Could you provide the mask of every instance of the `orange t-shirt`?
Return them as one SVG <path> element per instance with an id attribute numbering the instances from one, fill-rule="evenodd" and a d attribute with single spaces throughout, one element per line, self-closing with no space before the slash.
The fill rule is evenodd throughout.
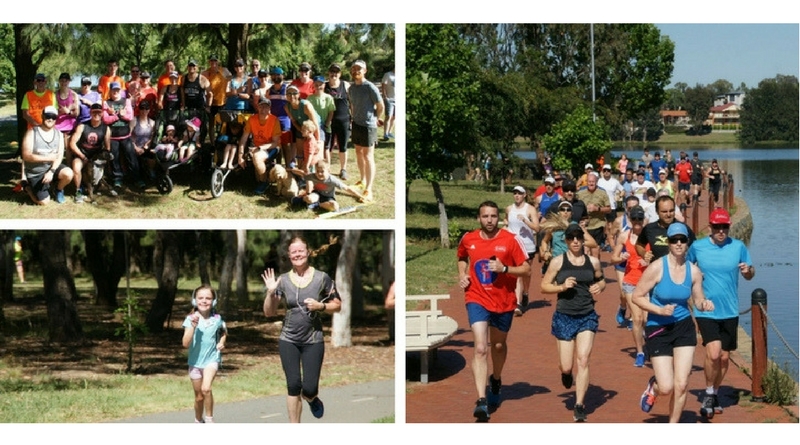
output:
<path id="1" fill-rule="evenodd" d="M 115 82 L 120 83 L 121 89 L 126 91 L 126 84 L 123 78 L 119 76 L 111 76 L 105 75 L 100 78 L 98 83 L 97 90 L 101 95 L 104 101 L 108 99 L 110 94 L 110 83 Z"/>
<path id="2" fill-rule="evenodd" d="M 249 132 L 253 137 L 253 144 L 258 147 L 272 142 L 274 138 L 280 138 L 281 132 L 281 127 L 278 118 L 274 115 L 270 114 L 262 125 L 258 114 L 253 114 L 247 121 L 245 128 L 245 133 Z"/>
<path id="3" fill-rule="evenodd" d="M 27 109 L 31 117 L 40 125 L 42 124 L 42 113 L 45 107 L 50 106 L 56 106 L 56 98 L 54 93 L 50 90 L 45 90 L 40 96 L 34 89 L 25 94 L 21 108 L 24 110 Z M 28 124 L 28 129 L 32 128 L 32 125 Z"/>

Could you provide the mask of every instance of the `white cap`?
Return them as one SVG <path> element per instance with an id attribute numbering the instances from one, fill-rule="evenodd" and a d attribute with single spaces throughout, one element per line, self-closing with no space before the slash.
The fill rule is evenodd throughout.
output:
<path id="1" fill-rule="evenodd" d="M 587 163 L 584 168 L 585 169 L 593 169 L 593 165 L 591 163 Z"/>
<path id="2" fill-rule="evenodd" d="M 544 183 L 556 184 L 555 183 L 555 179 L 551 176 L 549 176 L 545 178 Z"/>
<path id="3" fill-rule="evenodd" d="M 526 193 L 526 191 L 523 186 L 518 185 L 513 188 L 512 193 L 515 192 Z"/>
<path id="4" fill-rule="evenodd" d="M 662 168 L 661 170 L 660 168 L 658 173 L 659 175 L 663 173 L 663 174 L 667 174 L 667 171 L 666 170 Z"/>
<path id="5" fill-rule="evenodd" d="M 612 170 L 612 169 L 611 165 L 607 164 L 605 164 L 604 166 L 603 164 L 602 170 L 607 170 L 605 169 L 611 170 Z"/>

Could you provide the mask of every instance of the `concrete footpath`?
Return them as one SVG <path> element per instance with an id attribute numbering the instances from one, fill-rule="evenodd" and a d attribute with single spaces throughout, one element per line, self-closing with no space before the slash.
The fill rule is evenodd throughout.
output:
<path id="1" fill-rule="evenodd" d="M 557 295 L 542 295 L 539 290 L 542 276 L 540 263 L 535 260 L 528 311 L 521 317 L 515 317 L 508 339 L 508 355 L 502 378 L 502 404 L 491 415 L 491 423 L 572 423 L 576 386 L 566 389 L 562 386 L 557 361 L 556 341 L 549 331 Z M 650 413 L 644 413 L 640 408 L 640 397 L 653 371 L 649 360 L 643 368 L 633 367 L 635 352 L 631 331 L 616 324 L 615 317 L 619 304 L 619 287 L 613 267 L 607 265 L 612 253 L 602 252 L 601 257 L 607 284 L 605 291 L 597 297 L 596 310 L 600 316 L 600 324 L 591 354 L 589 386 L 585 403 L 589 423 L 641 423 L 668 422 L 669 399 L 658 399 Z M 458 332 L 448 343 L 439 349 L 437 360 L 431 363 L 430 383 L 419 384 L 419 353 L 407 353 L 407 369 L 406 419 L 407 423 L 474 423 L 473 411 L 477 395 L 472 373 L 473 343 L 464 305 L 463 292 L 455 283 L 449 290 L 450 300 L 440 301 L 439 309 L 458 322 Z M 732 353 L 732 362 L 720 392 L 720 401 L 725 413 L 715 415 L 710 423 L 797 423 L 797 406 L 785 408 L 751 401 L 750 365 L 744 354 Z M 699 415 L 700 401 L 705 389 L 703 366 L 705 352 L 699 337 L 689 383 L 689 394 L 680 422 L 699 423 L 710 422 Z M 702 209 L 700 227 L 707 227 L 708 209 Z M 750 348 L 749 339 L 740 339 L 740 348 Z M 453 271 L 457 263 L 453 257 Z"/>
<path id="2" fill-rule="evenodd" d="M 369 423 L 395 414 L 394 380 L 385 380 L 355 385 L 320 389 L 320 397 L 325 406 L 325 414 L 320 420 L 313 417 L 305 402 L 301 419 L 302 423 Z M 239 402 L 215 404 L 214 413 L 215 423 L 288 423 L 285 395 L 281 395 Z M 120 420 L 114 423 L 147 423 L 151 424 L 172 423 L 193 423 L 194 415 L 193 408 L 181 411 L 154 414 L 128 419 Z"/>

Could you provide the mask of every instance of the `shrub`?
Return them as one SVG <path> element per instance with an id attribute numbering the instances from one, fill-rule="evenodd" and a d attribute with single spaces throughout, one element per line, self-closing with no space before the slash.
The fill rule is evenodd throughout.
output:
<path id="1" fill-rule="evenodd" d="M 778 367 L 774 362 L 770 361 L 770 365 L 762 379 L 762 384 L 767 402 L 773 404 L 783 406 L 796 404 L 799 385 L 791 378 L 788 363 L 784 363 L 783 367 Z"/>

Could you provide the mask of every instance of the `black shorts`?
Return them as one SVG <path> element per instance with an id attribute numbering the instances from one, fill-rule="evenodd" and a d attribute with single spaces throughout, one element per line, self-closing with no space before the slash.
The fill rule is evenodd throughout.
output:
<path id="1" fill-rule="evenodd" d="M 673 356 L 673 349 L 677 347 L 696 346 L 697 342 L 697 336 L 694 323 L 691 317 L 688 317 L 675 323 L 662 326 L 645 326 L 645 346 L 649 357 L 666 356 Z"/>
<path id="2" fill-rule="evenodd" d="M 364 147 L 372 147 L 376 145 L 378 132 L 376 127 L 367 127 L 353 124 L 351 138 L 353 145 Z"/>
<path id="3" fill-rule="evenodd" d="M 695 185 L 702 185 L 703 181 L 703 177 L 701 176 L 692 176 L 691 181 L 692 184 Z"/>
<path id="4" fill-rule="evenodd" d="M 592 229 L 587 229 L 587 231 L 594 239 L 597 243 L 599 245 L 601 245 L 605 240 L 605 227 L 598 227 L 600 228 Z"/>
<path id="5" fill-rule="evenodd" d="M 65 164 L 60 164 L 56 168 L 50 183 L 44 183 L 43 180 L 44 174 L 38 175 L 26 175 L 26 179 L 38 201 L 42 201 L 50 196 L 51 186 L 54 191 L 57 187 L 59 174 L 62 169 L 66 168 Z"/>
<path id="6" fill-rule="evenodd" d="M 738 343 L 737 339 L 738 325 L 738 317 L 726 319 L 714 319 L 702 317 L 696 317 L 696 321 L 702 337 L 702 343 L 704 347 L 709 343 L 715 341 L 721 341 L 721 350 L 728 351 L 733 351 L 737 349 Z"/>
<path id="7" fill-rule="evenodd" d="M 690 191 L 691 185 L 691 183 L 688 183 L 678 182 L 678 191 Z"/>

